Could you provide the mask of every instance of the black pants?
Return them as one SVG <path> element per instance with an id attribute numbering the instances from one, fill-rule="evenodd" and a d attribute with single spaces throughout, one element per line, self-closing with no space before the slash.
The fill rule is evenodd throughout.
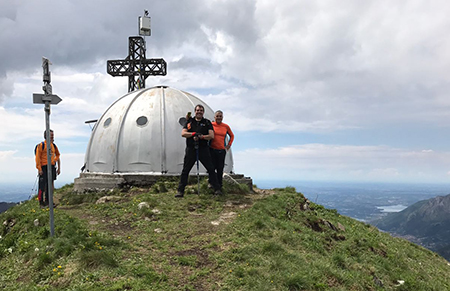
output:
<path id="1" fill-rule="evenodd" d="M 215 172 L 216 173 L 219 186 L 222 188 L 223 184 L 222 182 L 224 165 L 225 165 L 226 150 L 225 149 L 221 150 L 210 148 L 210 152 L 213 165 Z"/>
<path id="2" fill-rule="evenodd" d="M 38 195 L 39 201 L 41 204 L 45 204 L 48 205 L 49 201 L 48 180 L 47 165 L 41 167 L 42 168 L 43 173 L 39 178 L 39 189 L 40 195 Z M 56 168 L 53 164 L 52 167 L 51 171 L 52 175 L 52 181 L 56 180 Z"/>
<path id="3" fill-rule="evenodd" d="M 178 191 L 184 193 L 185 188 L 187 184 L 188 180 L 189 173 L 195 164 L 197 159 L 197 155 L 195 147 L 186 147 L 183 167 L 178 188 Z M 198 152 L 199 156 L 199 160 L 207 170 L 209 175 L 209 181 L 213 186 L 216 191 L 220 189 L 211 159 L 210 153 L 208 147 L 199 147 Z"/>

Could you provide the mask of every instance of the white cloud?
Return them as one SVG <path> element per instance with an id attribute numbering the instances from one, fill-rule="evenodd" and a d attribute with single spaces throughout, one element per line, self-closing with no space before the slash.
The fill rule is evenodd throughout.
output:
<path id="1" fill-rule="evenodd" d="M 371 177 L 372 177 L 376 179 L 376 180 L 385 179 L 392 181 L 392 180 L 396 180 L 396 178 L 400 176 L 399 170 L 395 168 L 377 168 L 372 170 L 366 175 L 370 178 Z"/>
<path id="2" fill-rule="evenodd" d="M 212 51 L 212 60 L 220 64 L 224 63 L 230 60 L 231 57 L 233 57 L 233 38 L 222 31 L 218 31 L 214 32 L 210 29 L 202 25 L 200 28 L 207 36 L 208 39 L 214 48 Z"/>
<path id="3" fill-rule="evenodd" d="M 17 151 L 0 151 L 0 173 L 3 173 L 0 177 L 0 183 L 28 183 L 31 189 L 37 175 L 37 170 L 35 167 L 35 163 L 34 156 L 18 156 Z M 58 178 L 56 184 L 57 186 L 61 186 L 67 183 L 72 183 L 74 178 L 79 176 L 80 170 L 84 163 L 84 154 L 74 154 L 61 152 L 61 174 Z"/>
<path id="4" fill-rule="evenodd" d="M 6 110 L 4 107 L 0 107 L 0 123 L 9 126 L 3 126 L 0 130 L 0 145 L 5 145 L 19 142 L 30 137 L 42 136 L 43 129 L 45 129 L 45 124 L 42 117 L 42 124 L 40 127 L 36 121 L 39 120 L 38 114 L 42 114 L 44 116 L 43 110 L 38 112 L 35 110 L 22 110 L 17 108 L 13 109 Z"/>
<path id="5" fill-rule="evenodd" d="M 411 151 L 407 149 L 394 148 L 383 146 L 360 146 L 313 144 L 305 144 L 269 149 L 261 149 L 255 148 L 242 151 L 234 152 L 234 157 L 236 172 L 249 174 L 258 173 L 258 179 L 298 179 L 305 180 L 310 179 L 315 180 L 320 179 L 350 181 L 356 180 L 375 181 L 414 181 L 414 180 L 434 182 L 445 178 L 450 160 L 450 152 L 433 152 Z"/>
<path id="6" fill-rule="evenodd" d="M 3 150 L 18 150 L 14 155 L 29 156 L 35 143 L 41 140 L 44 126 L 43 106 L 30 104 L 32 93 L 42 93 L 41 56 L 51 58 L 53 92 L 64 100 L 52 109 L 51 121 L 57 137 L 68 152 L 82 152 L 91 131 L 84 121 L 99 118 L 108 106 L 127 92 L 127 79 L 106 75 L 106 60 L 111 59 L 124 59 L 128 52 L 127 37 L 137 33 L 136 20 L 146 6 L 152 17 L 152 36 L 147 38 L 147 58 L 162 57 L 168 62 L 168 76 L 148 77 L 147 87 L 163 84 L 192 93 L 203 99 L 214 109 L 223 109 L 227 123 L 238 133 L 272 132 L 289 134 L 293 144 L 304 134 L 323 136 L 330 144 L 316 144 L 294 145 L 267 150 L 252 149 L 236 153 L 237 166 L 268 177 L 272 165 L 282 175 L 335 179 L 353 177 L 360 179 L 405 179 L 442 177 L 447 153 L 434 149 L 434 145 L 445 146 L 450 112 L 450 53 L 450 39 L 446 28 L 450 26 L 450 4 L 444 0 L 432 1 L 419 0 L 406 2 L 345 0 L 337 2 L 252 0 L 212 1 L 200 0 L 182 1 L 111 1 L 81 2 L 46 0 L 38 2 L 0 1 L 0 42 L 2 46 L 0 74 L 0 122 L 7 125 L 0 128 L 0 145 Z M 419 136 L 435 133 L 411 145 L 397 137 L 384 138 L 392 128 Z M 370 142 L 361 141 L 359 135 L 374 135 Z M 344 145 L 333 145 L 335 137 L 340 135 Z M 384 148 L 377 140 L 383 139 Z"/>
<path id="7" fill-rule="evenodd" d="M 312 128 L 322 127 L 313 124 L 326 124 L 327 128 L 344 129 L 397 121 L 430 122 L 442 125 L 442 119 L 449 117 L 450 113 L 442 104 L 447 102 L 449 57 L 447 53 L 450 45 L 445 27 L 449 20 L 447 16 L 450 9 L 446 2 L 415 1 L 396 5 L 388 1 L 369 2 L 347 1 L 336 3 L 312 3 L 308 1 L 286 1 L 282 2 L 254 0 L 207 3 L 198 0 L 184 5 L 185 17 L 168 7 L 179 6 L 179 2 L 167 1 L 163 4 L 155 4 L 152 10 L 171 11 L 163 18 L 153 16 L 153 36 L 147 39 L 149 57 L 161 55 L 169 61 L 169 76 L 146 79 L 148 85 L 162 83 L 195 93 L 196 89 L 205 88 L 220 92 L 211 94 L 211 98 L 219 98 L 226 92 L 241 91 L 233 97 L 239 101 L 233 111 L 254 120 L 269 111 L 278 122 L 278 131 L 282 124 L 297 124 L 301 128 L 310 123 Z M 75 6 L 65 2 L 46 1 L 43 5 L 32 6 L 19 4 L 5 9 L 4 26 L 15 33 L 3 35 L 4 43 L 19 42 L 13 35 L 24 35 L 20 31 L 33 21 L 32 37 L 23 37 L 21 49 L 29 49 L 35 59 L 27 56 L 28 64 L 21 60 L 20 66 L 13 69 L 23 73 L 40 68 L 40 53 L 49 52 L 53 62 L 55 92 L 66 97 L 88 98 L 107 103 L 112 101 L 109 93 L 116 89 L 114 96 L 126 89 L 126 78 L 112 78 L 105 74 L 105 62 L 111 54 L 121 58 L 126 58 L 126 36 L 131 33 L 112 33 L 133 27 L 132 21 L 140 11 L 134 11 L 140 2 L 127 5 L 121 2 L 105 7 L 80 3 Z M 9 75 L 17 48 L 6 45 L 3 64 Z M 43 22 L 35 20 L 49 8 L 70 11 L 68 18 L 54 13 Z M 121 14 L 130 18 L 99 17 L 97 11 L 104 10 Z M 96 16 L 89 20 L 76 14 L 82 10 Z M 51 41 L 47 41 L 40 30 L 53 34 Z M 191 60 L 177 68 L 181 60 Z M 65 38 L 65 31 L 70 32 L 71 38 Z M 69 66 L 75 73 L 66 74 Z M 176 24 L 176 31 L 169 30 Z M 196 67 L 200 60 L 202 67 Z"/>

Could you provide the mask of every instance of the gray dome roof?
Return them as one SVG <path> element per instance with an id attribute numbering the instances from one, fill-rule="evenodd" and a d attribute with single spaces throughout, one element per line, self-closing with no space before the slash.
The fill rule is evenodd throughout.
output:
<path id="1" fill-rule="evenodd" d="M 181 135 L 182 126 L 179 119 L 186 116 L 187 112 L 193 112 L 195 105 L 202 104 L 205 108 L 204 117 L 213 121 L 214 113 L 212 109 L 200 99 L 186 92 L 164 86 L 158 86 L 131 92 L 118 99 L 104 113 L 94 126 L 85 157 L 85 171 L 104 173 L 124 173 L 135 172 L 139 173 L 180 174 L 182 170 L 186 141 Z M 227 153 L 224 172 L 229 173 L 233 171 L 233 162 L 231 148 Z M 200 173 L 207 173 L 200 162 Z M 196 171 L 194 166 L 192 171 Z"/>

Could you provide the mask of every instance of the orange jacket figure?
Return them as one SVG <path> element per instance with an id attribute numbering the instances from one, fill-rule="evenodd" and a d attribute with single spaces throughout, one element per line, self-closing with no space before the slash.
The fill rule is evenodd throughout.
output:
<path id="1" fill-rule="evenodd" d="M 42 175 L 42 166 L 46 166 L 47 164 L 47 143 L 45 139 L 44 143 L 43 141 L 44 145 L 42 148 L 42 143 L 38 144 L 36 148 L 35 160 L 36 162 L 36 167 L 39 173 L 39 175 Z M 53 165 L 58 164 L 57 169 L 57 175 L 61 174 L 60 173 L 60 153 L 57 146 L 53 143 L 54 139 L 54 133 L 51 129 L 50 131 L 51 149 L 50 148 L 51 158 L 51 164 Z M 44 138 L 46 137 L 45 130 L 44 132 Z"/>
<path id="2" fill-rule="evenodd" d="M 48 165 L 47 164 L 47 144 L 45 140 L 44 142 L 44 146 L 43 150 L 41 144 L 38 145 L 36 151 L 36 158 L 35 156 L 36 162 L 36 167 L 38 171 L 42 171 L 42 166 Z M 57 146 L 52 143 L 50 153 L 51 151 L 51 164 L 56 166 L 56 162 L 59 161 L 60 155 L 60 153 L 57 147 Z"/>
<path id="3" fill-rule="evenodd" d="M 231 146 L 233 142 L 234 138 L 234 135 L 229 126 L 223 122 L 217 123 L 217 121 L 213 121 L 215 122 L 212 122 L 214 129 L 214 138 L 211 143 L 210 147 L 214 149 L 226 149 L 228 150 Z M 230 139 L 227 145 L 225 145 L 225 140 L 227 133 L 230 137 Z"/>
<path id="4" fill-rule="evenodd" d="M 47 144 L 46 140 L 38 144 L 35 149 L 35 155 L 36 167 L 38 171 L 39 175 L 39 189 L 38 198 L 40 206 L 43 207 L 48 206 L 49 202 L 48 175 L 48 170 L 50 170 L 52 176 L 51 180 L 53 181 L 56 180 L 56 176 L 60 174 L 60 153 L 57 146 L 53 142 L 54 138 L 54 134 L 52 130 L 50 130 L 50 139 L 51 143 L 50 150 L 51 157 L 50 157 L 52 168 L 51 166 L 51 170 L 47 168 L 43 170 L 43 167 L 47 167 Z M 46 131 L 44 131 L 44 138 L 46 138 Z M 54 186 L 52 181 L 51 188 L 55 187 Z"/>

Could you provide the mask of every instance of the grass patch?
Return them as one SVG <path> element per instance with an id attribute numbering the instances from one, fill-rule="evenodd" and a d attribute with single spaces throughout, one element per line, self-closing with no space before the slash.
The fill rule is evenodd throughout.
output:
<path id="1" fill-rule="evenodd" d="M 380 232 L 376 228 L 341 215 L 334 210 L 309 202 L 292 187 L 276 189 L 270 194 L 251 194 L 243 187 L 225 183 L 224 188 L 225 195 L 219 197 L 212 195 L 205 178 L 201 180 L 200 195 L 197 195 L 197 181 L 195 176 L 183 199 L 175 199 L 177 180 L 163 181 L 149 189 L 131 188 L 125 192 L 90 193 L 83 196 L 72 192 L 72 185 L 67 185 L 55 192 L 61 203 L 55 210 L 55 237 L 50 237 L 49 230 L 48 209 L 39 209 L 37 201 L 33 199 L 0 214 L 0 286 L 5 290 L 285 290 L 450 290 L 449 266 L 444 259 L 423 248 Z M 105 195 L 118 195 L 121 199 L 100 204 L 93 203 Z M 398 280 L 405 280 L 404 285 L 396 286 Z M 379 287 L 374 278 L 382 282 L 383 287 Z M 339 223 L 345 230 L 337 228 Z"/>
<path id="2" fill-rule="evenodd" d="M 87 268 L 92 269 L 100 267 L 100 266 L 113 268 L 118 266 L 119 265 L 113 254 L 109 251 L 105 251 L 101 252 L 96 250 L 91 250 L 83 252 L 80 255 L 79 262 L 81 267 L 83 268 Z"/>
<path id="3" fill-rule="evenodd" d="M 179 264 L 183 266 L 189 266 L 193 267 L 197 266 L 197 257 L 195 256 L 178 256 L 180 257 L 175 257 L 175 259 L 178 263 Z"/>

